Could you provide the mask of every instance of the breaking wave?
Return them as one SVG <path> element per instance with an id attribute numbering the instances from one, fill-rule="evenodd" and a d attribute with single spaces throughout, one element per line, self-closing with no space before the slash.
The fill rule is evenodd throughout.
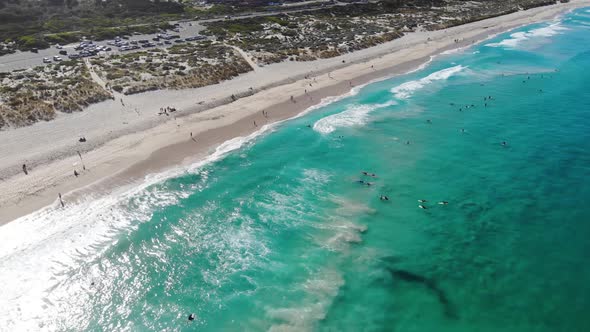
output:
<path id="1" fill-rule="evenodd" d="M 436 81 L 445 80 L 467 68 L 466 66 L 458 65 L 453 67 L 447 68 L 433 73 L 421 79 L 407 82 L 400 85 L 391 89 L 391 91 L 397 99 L 406 99 L 410 97 L 414 92 L 421 89 L 425 86 Z"/>
<path id="2" fill-rule="evenodd" d="M 350 105 L 345 111 L 327 116 L 319 120 L 314 124 L 313 129 L 317 132 L 324 134 L 328 134 L 341 127 L 350 127 L 362 125 L 367 121 L 369 113 L 377 109 L 395 105 L 395 100 L 380 104 L 358 105 Z"/>
<path id="3" fill-rule="evenodd" d="M 547 38 L 559 34 L 563 31 L 569 30 L 561 25 L 561 21 L 547 26 L 535 29 L 528 31 L 516 32 L 511 34 L 509 38 L 496 43 L 491 43 L 484 45 L 490 47 L 494 47 L 515 48 L 523 42 L 535 38 Z"/>

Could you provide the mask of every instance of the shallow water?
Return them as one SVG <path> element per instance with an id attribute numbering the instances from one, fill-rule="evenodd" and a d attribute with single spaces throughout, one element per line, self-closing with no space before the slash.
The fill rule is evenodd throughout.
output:
<path id="1" fill-rule="evenodd" d="M 355 94 L 280 125 L 251 140 L 238 139 L 224 145 L 210 162 L 148 179 L 143 187 L 130 189 L 62 211 L 43 211 L 0 228 L 0 304 L 7 312 L 0 329 L 99 330 L 168 330 L 468 331 L 590 331 L 590 207 L 590 93 L 586 86 L 590 81 L 590 14 L 580 9 L 556 21 L 524 27 L 455 54 L 440 56 L 423 70 L 368 85 Z M 197 316 L 193 323 L 186 320 L 191 312 Z M 361 171 L 377 174 L 373 177 L 363 175 Z"/>

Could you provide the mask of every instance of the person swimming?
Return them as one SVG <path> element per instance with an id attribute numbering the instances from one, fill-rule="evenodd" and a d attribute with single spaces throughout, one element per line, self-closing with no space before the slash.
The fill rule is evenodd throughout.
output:
<path id="1" fill-rule="evenodd" d="M 380 196 L 380 200 L 385 201 L 389 201 L 389 200 L 388 196 L 382 195 Z"/>
<path id="2" fill-rule="evenodd" d="M 507 146 L 509 144 L 505 141 L 504 141 L 500 144 L 503 146 Z"/>

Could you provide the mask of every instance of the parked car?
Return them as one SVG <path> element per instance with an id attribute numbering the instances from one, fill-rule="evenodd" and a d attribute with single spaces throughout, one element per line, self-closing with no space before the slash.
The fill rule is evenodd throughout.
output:
<path id="1" fill-rule="evenodd" d="M 53 59 L 53 61 L 60 62 L 58 61 L 62 61 L 62 58 L 58 56 L 54 56 Z"/>
<path id="2" fill-rule="evenodd" d="M 59 54 L 63 55 L 67 55 L 68 54 L 66 50 L 61 50 L 60 49 Z"/>
<path id="3" fill-rule="evenodd" d="M 51 60 L 49 58 L 45 57 L 43 59 L 43 63 L 51 63 Z"/>

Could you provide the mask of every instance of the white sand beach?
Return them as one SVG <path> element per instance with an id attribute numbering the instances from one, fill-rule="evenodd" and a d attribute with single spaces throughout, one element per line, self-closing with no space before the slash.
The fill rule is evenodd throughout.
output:
<path id="1" fill-rule="evenodd" d="M 536 8 L 434 32 L 416 32 L 383 44 L 337 57 L 309 62 L 285 62 L 257 68 L 232 80 L 201 88 L 182 90 L 161 90 L 122 97 L 124 106 L 118 98 L 93 105 L 82 112 L 71 114 L 62 114 L 52 121 L 37 123 L 31 126 L 0 131 L 0 225 L 49 205 L 57 207 L 57 194 L 62 193 L 66 206 L 87 195 L 107 194 L 115 187 L 143 179 L 146 175 L 177 166 L 192 163 L 207 156 L 218 145 L 235 137 L 248 135 L 260 129 L 262 125 L 290 118 L 318 103 L 325 97 L 343 95 L 353 86 L 358 86 L 379 78 L 402 74 L 418 67 L 434 56 L 448 50 L 466 46 L 516 27 L 549 19 L 571 9 L 590 5 L 590 0 L 577 0 L 571 2 Z M 179 110 L 169 116 L 158 115 L 159 109 L 169 106 Z M 29 175 L 22 173 L 22 164 L 27 164 Z M 78 138 L 83 136 L 88 140 L 84 143 L 78 142 Z M 268 117 L 263 116 L 262 110 L 267 111 Z M 81 174 L 75 178 L 74 170 Z M 232 103 L 232 95 L 238 96 Z"/>

